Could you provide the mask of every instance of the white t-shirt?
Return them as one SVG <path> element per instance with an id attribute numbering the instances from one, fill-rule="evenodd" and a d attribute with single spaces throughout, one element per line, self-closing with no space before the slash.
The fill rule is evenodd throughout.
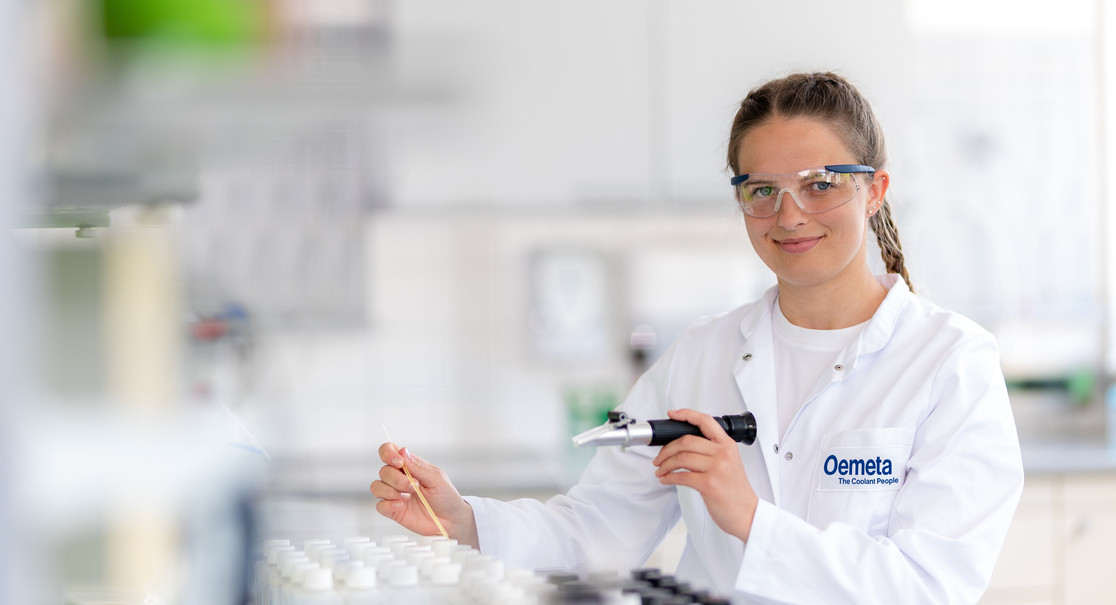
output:
<path id="1" fill-rule="evenodd" d="M 831 369 L 838 362 L 839 354 L 856 340 L 869 321 L 846 328 L 831 330 L 808 329 L 791 324 L 781 310 L 780 301 L 776 299 L 772 324 L 776 378 L 776 396 L 780 439 L 782 439 L 798 411 L 830 382 Z"/>

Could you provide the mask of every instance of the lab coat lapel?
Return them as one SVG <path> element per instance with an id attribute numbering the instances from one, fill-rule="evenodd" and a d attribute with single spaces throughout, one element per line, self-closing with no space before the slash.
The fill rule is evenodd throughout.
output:
<path id="1" fill-rule="evenodd" d="M 775 393 L 775 375 L 771 321 L 771 306 L 774 301 L 773 291 L 763 301 L 754 307 L 751 313 L 741 323 L 741 330 L 746 342 L 738 355 L 733 370 L 734 378 L 746 409 L 755 415 L 757 426 L 757 438 L 752 447 L 759 448 L 770 481 L 773 503 L 779 505 L 779 489 L 777 456 L 774 452 L 774 447 L 778 442 L 778 424 Z"/>

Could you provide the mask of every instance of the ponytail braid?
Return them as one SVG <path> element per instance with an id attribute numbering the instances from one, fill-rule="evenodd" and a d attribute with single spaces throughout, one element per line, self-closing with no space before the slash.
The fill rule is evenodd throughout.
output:
<path id="1" fill-rule="evenodd" d="M 898 233 L 893 219 L 891 205 L 888 200 L 884 199 L 878 211 L 869 218 L 869 225 L 875 234 L 887 272 L 899 274 L 908 285 L 912 292 L 914 291 L 906 265 Z"/>

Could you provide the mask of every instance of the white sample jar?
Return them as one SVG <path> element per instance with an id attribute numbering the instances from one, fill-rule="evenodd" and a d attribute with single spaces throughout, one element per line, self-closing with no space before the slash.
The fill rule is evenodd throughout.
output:
<path id="1" fill-rule="evenodd" d="M 387 545 L 394 557 L 402 559 L 405 552 L 412 546 L 417 546 L 416 542 L 409 540 L 405 541 L 397 541 Z"/>
<path id="2" fill-rule="evenodd" d="M 462 569 L 460 564 L 451 562 L 447 559 L 441 558 L 424 560 L 424 565 L 429 563 L 430 569 L 427 574 L 426 590 L 430 598 L 430 605 L 456 605 L 464 599 L 459 582 Z"/>
<path id="3" fill-rule="evenodd" d="M 305 567 L 302 572 L 299 585 L 294 592 L 294 600 L 292 605 L 342 605 L 341 597 L 334 591 L 333 576 L 331 570 L 320 567 Z"/>
<path id="4" fill-rule="evenodd" d="M 385 586 L 389 584 L 391 579 L 393 568 L 400 567 L 406 565 L 404 561 L 392 558 L 380 561 L 377 565 L 377 574 L 380 584 Z"/>
<path id="5" fill-rule="evenodd" d="M 269 539 L 263 541 L 260 559 L 256 563 L 254 567 L 252 585 L 252 591 L 255 601 L 259 605 L 265 605 L 266 597 L 265 591 L 269 568 L 269 559 L 273 560 L 274 554 L 277 548 L 289 547 L 293 549 L 289 539 Z"/>
<path id="6" fill-rule="evenodd" d="M 276 581 L 272 584 L 270 592 L 270 599 L 271 605 L 287 605 L 285 600 L 291 581 L 291 577 L 293 566 L 300 563 L 310 562 L 305 553 L 300 551 L 285 552 L 280 554 Z"/>
<path id="7" fill-rule="evenodd" d="M 272 592 L 280 580 L 279 561 L 279 555 L 283 553 L 292 553 L 296 550 L 294 546 L 288 545 L 273 546 L 266 549 L 265 567 L 262 575 L 259 579 L 259 585 L 257 595 L 257 605 L 273 605 L 273 601 Z"/>
<path id="8" fill-rule="evenodd" d="M 395 559 L 386 547 L 369 547 L 362 550 L 362 562 L 367 566 L 376 570 L 381 562 Z"/>
<path id="9" fill-rule="evenodd" d="M 351 561 L 348 552 L 338 546 L 333 549 L 328 549 L 324 550 L 319 553 L 319 563 L 324 567 L 332 570 L 336 573 L 337 568 Z"/>
<path id="10" fill-rule="evenodd" d="M 298 602 L 297 597 L 301 588 L 303 580 L 309 570 L 321 569 L 318 563 L 310 561 L 299 561 L 291 564 L 289 576 L 281 592 L 281 605 L 297 605 Z"/>
<path id="11" fill-rule="evenodd" d="M 430 547 L 437 557 L 448 557 L 458 544 L 457 540 L 450 538 L 443 538 L 439 537 L 431 542 Z"/>
<path id="12" fill-rule="evenodd" d="M 384 591 L 390 600 L 386 602 L 401 605 L 429 605 L 429 598 L 425 591 L 420 587 L 418 569 L 411 565 L 403 564 L 403 565 L 391 567 L 389 584 Z"/>
<path id="13" fill-rule="evenodd" d="M 343 605 L 379 605 L 387 603 L 383 594 L 378 588 L 376 569 L 365 566 L 358 567 L 354 566 L 348 569 L 344 586 L 339 591 Z"/>

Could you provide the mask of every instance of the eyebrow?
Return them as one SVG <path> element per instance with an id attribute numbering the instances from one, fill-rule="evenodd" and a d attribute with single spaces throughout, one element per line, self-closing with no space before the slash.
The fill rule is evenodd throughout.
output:
<path id="1" fill-rule="evenodd" d="M 765 184 L 774 183 L 776 179 L 770 178 L 761 178 L 764 177 L 773 177 L 778 175 L 763 173 L 754 173 L 756 174 L 749 173 L 747 180 L 742 183 L 751 185 L 756 184 Z"/>

